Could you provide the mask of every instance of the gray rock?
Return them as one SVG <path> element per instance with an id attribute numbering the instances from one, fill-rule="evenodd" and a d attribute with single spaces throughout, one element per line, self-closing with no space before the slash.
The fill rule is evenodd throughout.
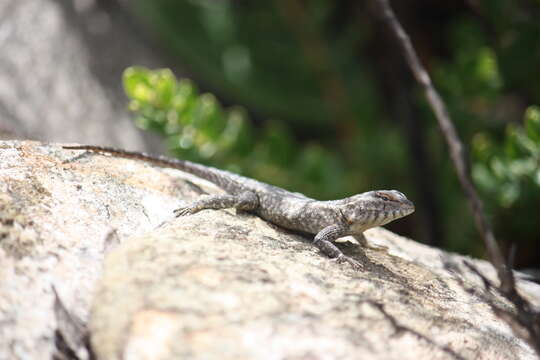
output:
<path id="1" fill-rule="evenodd" d="M 53 285 L 68 312 L 88 325 L 93 350 L 98 359 L 360 359 L 535 359 L 530 347 L 514 335 L 506 323 L 493 314 L 483 297 L 508 310 L 513 309 L 502 297 L 482 292 L 481 281 L 462 265 L 464 257 L 422 245 L 380 228 L 367 231 L 368 242 L 388 247 L 388 251 L 362 250 L 349 242 L 342 243 L 343 250 L 362 261 L 367 269 L 360 272 L 322 256 L 310 243 L 310 239 L 284 230 L 246 213 L 206 210 L 188 217 L 174 218 L 171 210 L 203 193 L 220 191 L 210 184 L 177 170 L 156 168 L 141 162 L 72 151 L 34 142 L 1 142 L 0 147 L 0 222 L 3 228 L 0 243 L 0 359 L 43 359 L 57 353 L 58 328 L 65 328 L 55 312 Z M 537 306 L 539 285 L 520 280 L 518 289 Z M 495 273 L 490 265 L 480 260 L 468 259 L 492 279 Z"/>

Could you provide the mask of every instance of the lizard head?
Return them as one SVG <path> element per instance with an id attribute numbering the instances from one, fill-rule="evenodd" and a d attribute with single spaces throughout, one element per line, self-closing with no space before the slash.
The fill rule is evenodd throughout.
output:
<path id="1" fill-rule="evenodd" d="M 362 193 L 348 198 L 343 199 L 340 208 L 343 215 L 351 227 L 351 233 L 360 233 L 369 228 L 386 224 L 394 220 L 408 215 L 414 212 L 414 204 L 401 192 L 394 190 L 379 190 Z"/>

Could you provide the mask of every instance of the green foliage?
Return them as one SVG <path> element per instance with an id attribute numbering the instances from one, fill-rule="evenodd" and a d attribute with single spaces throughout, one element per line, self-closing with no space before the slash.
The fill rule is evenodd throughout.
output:
<path id="1" fill-rule="evenodd" d="M 471 139 L 473 179 L 481 191 L 498 237 L 508 242 L 517 243 L 519 248 L 537 249 L 538 239 L 538 221 L 532 214 L 540 202 L 539 143 L 538 132 L 539 110 L 537 106 L 529 106 L 525 112 L 524 125 L 520 125 L 524 102 L 522 96 L 536 103 L 540 102 L 539 81 L 535 81 L 540 75 L 540 63 L 539 48 L 540 27 L 537 22 L 519 15 L 519 7 L 511 6 L 508 0 L 483 1 L 478 9 L 484 18 L 481 23 L 474 18 L 465 16 L 454 23 L 450 32 L 453 54 L 452 58 L 440 63 L 435 69 L 436 82 L 440 86 L 454 119 L 458 124 L 461 134 Z M 535 251 L 521 254 L 521 261 L 526 262 Z M 467 238 L 462 236 L 460 248 L 466 249 Z"/>
<path id="2" fill-rule="evenodd" d="M 272 1 L 257 3 L 241 3 L 230 1 L 140 0 L 136 2 L 141 14 L 150 21 L 170 47 L 181 55 L 181 60 L 196 72 L 199 82 L 208 84 L 234 101 L 287 121 L 290 127 L 313 133 L 318 136 L 328 131 L 327 121 L 331 120 L 371 123 L 376 116 L 376 97 L 371 86 L 371 71 L 363 62 L 351 59 L 351 46 L 362 33 L 362 28 L 352 25 L 343 38 L 323 40 L 317 37 L 325 37 L 335 4 L 328 1 L 316 1 L 306 8 L 307 13 L 298 12 L 292 2 Z M 335 86 L 342 88 L 340 97 L 329 96 Z"/>
<path id="3" fill-rule="evenodd" d="M 538 247 L 537 235 L 538 231 L 538 220 L 536 209 L 540 203 L 540 107 L 531 105 L 525 112 L 524 126 L 509 124 L 506 129 L 506 135 L 503 141 L 498 142 L 488 133 L 478 133 L 473 140 L 473 152 L 475 160 L 473 171 L 473 176 L 476 182 L 488 200 L 488 206 L 495 224 L 495 228 L 500 238 L 517 245 L 521 248 L 531 249 L 524 256 L 532 258 L 537 251 L 531 250 Z"/>
<path id="4" fill-rule="evenodd" d="M 200 94 L 192 82 L 186 79 L 177 80 L 170 70 L 150 70 L 139 67 L 130 67 L 124 73 L 123 80 L 126 93 L 130 99 L 129 108 L 137 114 L 136 122 L 139 127 L 155 131 L 166 137 L 170 151 L 176 156 L 227 169 L 269 182 L 279 186 L 299 189 L 324 197 L 331 198 L 344 195 L 347 191 L 347 177 L 343 165 L 335 155 L 314 144 L 310 144 L 300 147 L 284 124 L 277 121 L 269 121 L 262 127 L 256 128 L 247 120 L 245 111 L 237 106 L 225 110 L 212 94 Z M 287 169 L 291 166 L 295 169 L 294 174 Z"/>
<path id="5" fill-rule="evenodd" d="M 482 190 L 486 192 L 495 203 L 496 207 L 509 208 L 515 207 L 517 203 L 523 203 L 531 200 L 540 201 L 540 108 L 536 106 L 530 106 L 525 113 L 525 126 L 521 127 L 511 124 L 507 126 L 505 140 L 500 144 L 496 144 L 490 135 L 485 133 L 478 133 L 473 140 L 473 150 L 476 161 L 473 170 L 473 177 Z"/>

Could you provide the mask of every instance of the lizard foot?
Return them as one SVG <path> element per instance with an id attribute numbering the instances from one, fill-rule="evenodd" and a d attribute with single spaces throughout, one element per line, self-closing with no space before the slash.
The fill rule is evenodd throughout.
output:
<path id="1" fill-rule="evenodd" d="M 349 263 L 352 267 L 353 269 L 358 270 L 363 270 L 363 268 L 364 268 L 362 264 L 356 260 L 348 256 L 341 254 L 337 258 L 331 259 L 339 263 L 341 263 L 345 262 Z"/>
<path id="2" fill-rule="evenodd" d="M 188 207 L 184 207 L 178 208 L 173 211 L 176 217 L 185 216 L 193 214 L 197 212 L 197 209 L 189 206 Z"/>

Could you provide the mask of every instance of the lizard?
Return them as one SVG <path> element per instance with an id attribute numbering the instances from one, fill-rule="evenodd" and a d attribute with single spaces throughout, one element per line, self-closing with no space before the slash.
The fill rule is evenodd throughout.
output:
<path id="1" fill-rule="evenodd" d="M 213 183 L 224 190 L 225 194 L 204 196 L 187 205 L 173 211 L 177 217 L 193 214 L 205 209 L 220 209 L 233 208 L 255 214 L 265 220 L 286 229 L 314 235 L 312 242 L 322 253 L 339 262 L 347 262 L 355 268 L 363 267 L 358 261 L 344 254 L 333 242 L 338 238 L 351 235 L 360 240 L 361 245 L 369 246 L 362 232 L 370 228 L 383 225 L 414 212 L 414 204 L 402 193 L 396 190 L 379 190 L 369 191 L 338 200 L 320 201 L 308 197 L 300 193 L 290 191 L 227 171 L 189 161 L 108 147 L 88 145 L 62 146 L 70 150 L 81 150 L 144 161 L 157 166 L 177 169 L 197 176 Z"/>

